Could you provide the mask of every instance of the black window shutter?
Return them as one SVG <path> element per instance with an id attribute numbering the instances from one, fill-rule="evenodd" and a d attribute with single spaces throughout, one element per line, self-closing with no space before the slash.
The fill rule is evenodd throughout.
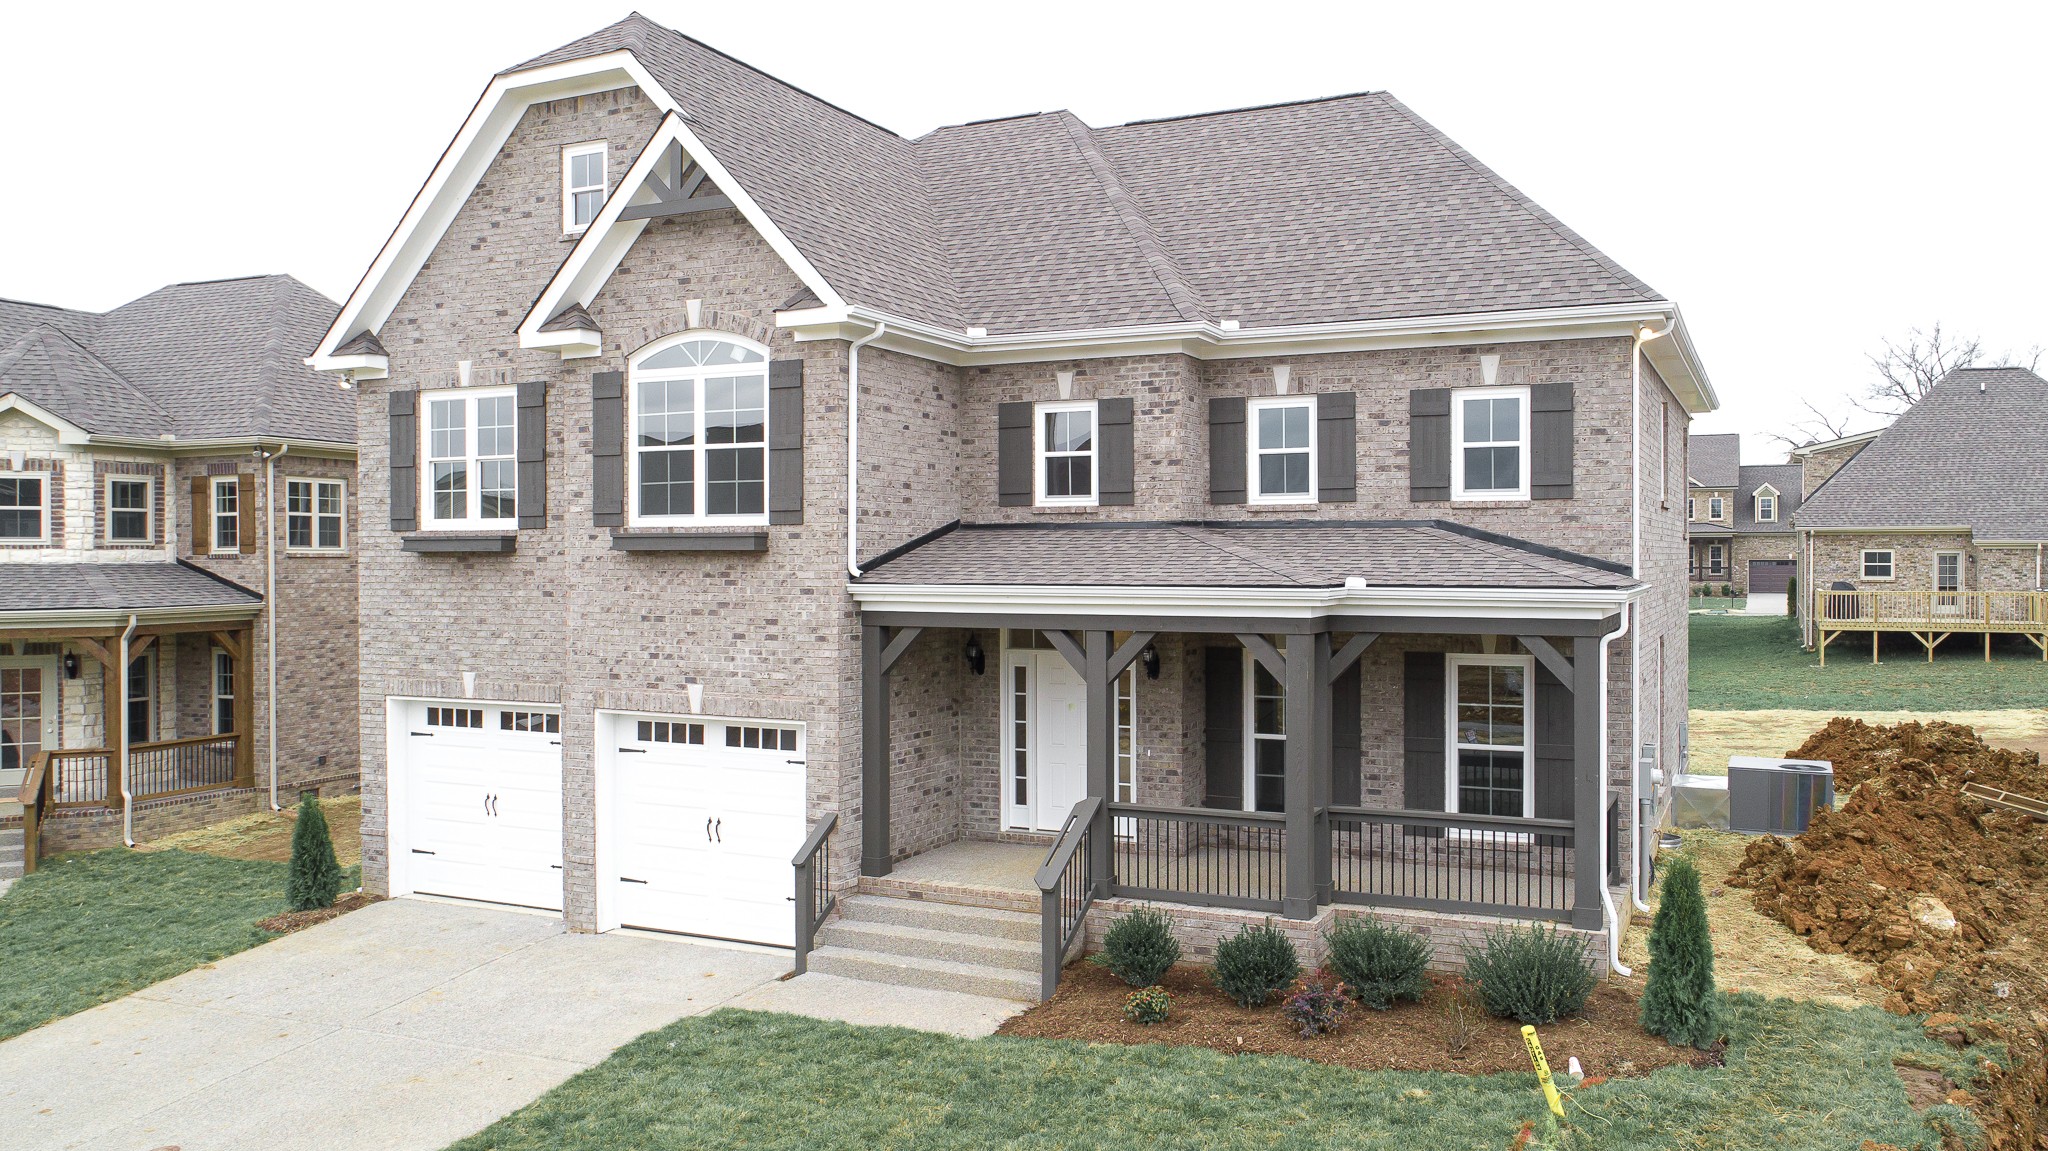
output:
<path id="1" fill-rule="evenodd" d="M 998 405 L 998 502 L 1000 506 L 1030 506 L 1033 502 L 1033 448 L 1032 425 L 1034 405 L 1027 401 L 1002 403 Z"/>
<path id="2" fill-rule="evenodd" d="M 593 525 L 598 526 L 620 526 L 624 525 L 625 493 L 624 444 L 625 432 L 624 372 L 599 372 L 592 375 L 592 493 Z"/>
<path id="3" fill-rule="evenodd" d="M 801 524 L 803 520 L 804 444 L 803 359 L 773 360 L 770 365 L 768 410 L 769 438 L 768 481 L 770 524 Z"/>
<path id="4" fill-rule="evenodd" d="M 1410 501 L 1443 501 L 1451 499 L 1451 389 L 1411 389 L 1410 396 Z"/>
<path id="5" fill-rule="evenodd" d="M 1245 652 L 1239 647 L 1212 647 L 1204 649 L 1206 696 L 1205 719 L 1206 732 L 1205 761 L 1206 785 L 1204 803 L 1206 807 L 1233 810 L 1243 810 L 1243 733 L 1242 660 Z"/>
<path id="6" fill-rule="evenodd" d="M 1104 398 L 1097 401 L 1098 503 L 1102 505 L 1125 506 L 1134 504 L 1134 406 L 1131 398 Z"/>
<path id="7" fill-rule="evenodd" d="M 1332 685 L 1331 735 L 1332 767 L 1330 802 L 1337 805 L 1356 806 L 1362 802 L 1361 752 L 1362 702 L 1362 660 L 1354 663 L 1335 679 Z"/>
<path id="8" fill-rule="evenodd" d="M 1215 397 L 1208 402 L 1210 498 L 1212 504 L 1243 504 L 1247 501 L 1246 434 L 1246 400 L 1242 397 Z"/>
<path id="9" fill-rule="evenodd" d="M 1446 755 L 1446 656 L 1440 652 L 1407 652 L 1404 659 L 1403 710 L 1404 808 L 1437 811 L 1447 810 L 1445 793 Z"/>
<path id="10" fill-rule="evenodd" d="M 389 429 L 389 526 L 392 531 L 408 532 L 416 530 L 418 525 L 418 497 L 417 462 L 419 451 L 417 405 L 417 390 L 391 390 L 388 394 Z"/>
<path id="11" fill-rule="evenodd" d="M 1574 403 L 1574 385 L 1568 381 L 1534 385 L 1531 389 L 1531 495 L 1533 499 L 1568 499 L 1573 497 Z"/>
<path id="12" fill-rule="evenodd" d="M 544 529 L 547 524 L 546 489 L 546 442 L 547 438 L 546 385 L 544 381 L 527 381 L 516 384 L 517 517 L 519 529 Z"/>
<path id="13" fill-rule="evenodd" d="M 1318 477 L 1318 500 L 1324 502 L 1356 502 L 1356 395 L 1351 392 L 1319 393 L 1316 398 Z"/>
<path id="14" fill-rule="evenodd" d="M 1572 691 L 1539 661 L 1535 665 L 1533 710 L 1534 732 L 1534 814 L 1537 818 L 1572 819 L 1574 810 L 1574 700 Z"/>

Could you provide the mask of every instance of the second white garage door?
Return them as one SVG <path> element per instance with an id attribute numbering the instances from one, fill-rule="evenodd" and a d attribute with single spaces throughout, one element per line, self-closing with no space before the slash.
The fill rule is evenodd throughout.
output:
<path id="1" fill-rule="evenodd" d="M 804 745 L 801 725 L 675 717 L 611 716 L 612 739 L 601 749 L 611 809 L 603 852 L 611 911 L 606 918 L 620 925 L 783 946 L 794 944 L 791 859 L 804 837 Z"/>

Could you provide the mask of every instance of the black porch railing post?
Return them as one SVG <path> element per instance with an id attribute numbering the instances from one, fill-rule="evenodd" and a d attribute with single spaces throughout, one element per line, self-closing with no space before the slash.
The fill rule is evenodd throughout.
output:
<path id="1" fill-rule="evenodd" d="M 1317 670 L 1326 665 L 1327 636 L 1290 635 L 1285 654 L 1283 802 L 1286 822 L 1283 849 L 1283 916 L 1298 920 L 1313 919 L 1317 907 L 1318 851 L 1327 859 L 1327 840 L 1319 836 L 1315 778 L 1318 768 L 1326 778 L 1329 771 L 1324 732 L 1329 690 Z"/>
<path id="2" fill-rule="evenodd" d="M 1599 637 L 1579 636 L 1573 640 L 1572 683 L 1574 714 L 1574 808 L 1572 925 L 1583 930 L 1599 930 L 1604 922 L 1601 885 L 1606 881 L 1599 858 L 1605 835 L 1605 776 L 1607 769 L 1607 750 L 1601 746 L 1601 717 L 1606 702 L 1599 695 L 1601 648 Z"/>

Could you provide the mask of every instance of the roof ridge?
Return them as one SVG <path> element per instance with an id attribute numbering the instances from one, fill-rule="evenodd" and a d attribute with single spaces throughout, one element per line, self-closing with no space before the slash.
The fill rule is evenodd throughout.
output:
<path id="1" fill-rule="evenodd" d="M 1204 318 L 1202 302 L 1177 261 L 1161 242 L 1150 221 L 1123 183 L 1114 166 L 1093 138 L 1092 130 L 1070 111 L 1056 112 L 1068 135 L 1096 178 L 1113 209 L 1166 295 L 1183 320 L 1198 321 Z"/>
<path id="2" fill-rule="evenodd" d="M 26 331 L 11 345 L 11 349 L 24 350 L 29 339 L 38 333 L 47 332 L 66 343 L 107 373 L 113 380 L 126 389 L 149 409 L 164 420 L 166 429 L 174 425 L 170 412 L 145 390 L 103 358 L 88 345 L 78 340 L 52 324 L 37 324 Z M 7 363 L 19 362 L 18 350 L 15 358 Z"/>
<path id="3" fill-rule="evenodd" d="M 1102 126 L 1102 130 L 1156 124 L 1301 106 L 1351 99 L 1388 95 L 1384 90 L 1362 90 L 1353 92 L 1242 106 L 1169 116 L 1140 119 Z"/>
<path id="4" fill-rule="evenodd" d="M 1225 554 L 1284 580 L 1291 584 L 1302 585 L 1303 581 L 1298 573 L 1277 568 L 1266 562 L 1256 554 L 1227 542 L 1207 525 L 1190 526 L 1179 524 L 1169 524 L 1170 529 L 1194 542 Z"/>
<path id="5" fill-rule="evenodd" d="M 1388 92 L 1375 93 L 1391 109 L 1406 119 L 1476 174 L 1487 180 L 1565 241 L 1575 247 L 1613 276 L 1625 287 L 1649 299 L 1662 301 L 1663 297 L 1638 277 L 1628 271 L 1458 144 Z"/>
<path id="6" fill-rule="evenodd" d="M 0 297 L 0 303 L 60 312 L 77 316 L 102 317 L 105 313 L 8 297 Z"/>
<path id="7" fill-rule="evenodd" d="M 259 435 L 268 428 L 274 394 L 279 386 L 277 361 L 286 341 L 287 316 L 289 307 L 287 278 L 279 277 L 273 288 L 267 335 L 259 359 L 256 377 L 257 393 L 254 405 L 253 427 Z"/>

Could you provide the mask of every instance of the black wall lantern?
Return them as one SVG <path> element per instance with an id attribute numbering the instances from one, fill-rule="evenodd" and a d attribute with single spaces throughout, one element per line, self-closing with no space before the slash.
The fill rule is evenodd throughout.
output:
<path id="1" fill-rule="evenodd" d="M 1160 659 L 1156 646 L 1148 644 L 1141 654 L 1140 659 L 1148 679 L 1157 680 L 1160 675 L 1161 666 Z"/>
<path id="2" fill-rule="evenodd" d="M 66 679 L 74 680 L 78 678 L 80 669 L 79 656 L 75 653 L 65 653 L 62 660 L 63 671 Z"/>
<path id="3" fill-rule="evenodd" d="M 963 654 L 968 667 L 974 675 L 979 676 L 985 672 L 985 654 L 974 634 L 969 634 Z"/>

